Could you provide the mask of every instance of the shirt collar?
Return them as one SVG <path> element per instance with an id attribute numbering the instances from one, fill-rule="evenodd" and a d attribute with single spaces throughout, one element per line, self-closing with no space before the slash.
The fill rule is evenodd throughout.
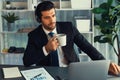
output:
<path id="1" fill-rule="evenodd" d="M 47 30 L 43 27 L 45 26 L 42 26 L 43 30 L 47 36 L 48 34 L 49 33 L 51 32 Z M 56 26 L 55 28 L 52 32 L 56 34 L 57 34 Z"/>

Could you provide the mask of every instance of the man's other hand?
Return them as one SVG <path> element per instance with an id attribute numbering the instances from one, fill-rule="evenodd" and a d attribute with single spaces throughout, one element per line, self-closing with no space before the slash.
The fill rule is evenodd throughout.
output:
<path id="1" fill-rule="evenodd" d="M 109 68 L 109 74 L 111 74 L 117 76 L 120 74 L 120 66 L 119 66 L 116 64 L 111 62 Z"/>

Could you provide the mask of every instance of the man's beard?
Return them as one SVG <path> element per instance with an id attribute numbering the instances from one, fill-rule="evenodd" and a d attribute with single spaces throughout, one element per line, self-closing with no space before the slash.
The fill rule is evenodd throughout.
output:
<path id="1" fill-rule="evenodd" d="M 56 22 L 52 23 L 51 23 L 46 26 L 44 26 L 47 30 L 52 31 L 54 28 L 55 30 L 56 25 Z M 52 27 L 51 24 L 54 24 Z"/>

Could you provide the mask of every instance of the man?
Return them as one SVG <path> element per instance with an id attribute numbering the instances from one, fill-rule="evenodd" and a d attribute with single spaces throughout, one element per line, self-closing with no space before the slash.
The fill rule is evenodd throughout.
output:
<path id="1" fill-rule="evenodd" d="M 75 27 L 73 27 L 71 22 L 56 22 L 56 15 L 55 8 L 53 3 L 49 1 L 43 1 L 42 3 L 38 4 L 38 5 L 35 11 L 35 15 L 38 22 L 42 24 L 37 28 L 28 34 L 28 44 L 24 54 L 23 61 L 23 62 L 25 66 L 29 66 L 35 64 L 38 66 L 56 66 L 65 67 L 70 64 L 69 63 L 73 62 L 77 62 L 79 61 L 78 57 L 75 52 L 73 47 L 74 43 L 83 51 L 93 60 L 99 60 L 106 59 L 87 41 Z M 66 46 L 60 47 L 58 42 L 56 36 L 51 37 L 50 38 L 49 33 L 54 32 L 55 34 L 62 33 L 66 34 L 67 36 L 67 42 Z M 109 72 L 114 73 L 112 74 L 117 75 L 119 72 L 120 74 L 120 67 L 117 65 L 113 63 L 110 64 Z M 57 57 L 52 57 L 53 53 L 56 54 L 57 54 L 58 59 L 54 59 Z M 53 63 L 58 62 L 55 64 Z M 57 64 L 59 65 L 56 65 Z"/>

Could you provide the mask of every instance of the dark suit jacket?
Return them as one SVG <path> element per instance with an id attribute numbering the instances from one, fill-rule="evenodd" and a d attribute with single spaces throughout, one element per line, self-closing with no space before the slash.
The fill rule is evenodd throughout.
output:
<path id="1" fill-rule="evenodd" d="M 75 26 L 74 28 L 71 22 L 57 22 L 56 27 L 57 25 L 56 29 L 57 27 L 57 33 L 63 33 L 67 34 L 67 45 L 63 47 L 62 46 L 63 53 L 64 51 L 64 56 L 66 59 L 68 63 L 68 64 L 72 62 L 76 62 L 79 61 L 78 57 L 75 52 L 74 47 L 74 43 L 83 51 L 88 55 L 91 59 L 96 60 L 104 59 L 104 57 L 89 43 L 79 32 L 76 28 Z M 28 42 L 23 58 L 23 62 L 25 66 L 29 66 L 33 64 L 35 64 L 41 66 L 51 66 L 50 57 L 50 55 L 46 56 L 45 56 L 43 52 L 42 47 L 47 44 L 48 40 L 46 35 L 42 28 L 41 24 L 40 26 L 28 34 Z"/>

